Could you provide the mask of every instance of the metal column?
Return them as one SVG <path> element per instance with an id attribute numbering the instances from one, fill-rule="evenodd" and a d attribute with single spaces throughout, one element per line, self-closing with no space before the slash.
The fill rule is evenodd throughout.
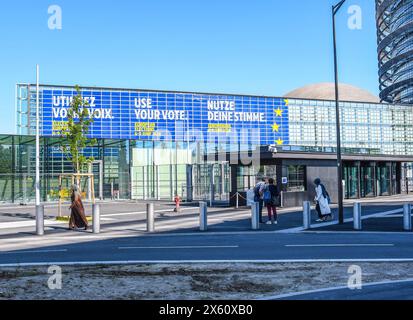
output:
<path id="1" fill-rule="evenodd" d="M 44 205 L 36 205 L 36 235 L 42 236 L 43 234 L 44 236 Z"/>
<path id="2" fill-rule="evenodd" d="M 200 202 L 199 205 L 199 213 L 200 227 L 200 231 L 207 231 L 208 227 L 207 216 L 207 203 L 205 202 Z"/>
<path id="3" fill-rule="evenodd" d="M 361 209 L 361 203 L 355 203 L 353 209 L 353 214 L 354 230 L 362 230 Z"/>
<path id="4" fill-rule="evenodd" d="M 309 201 L 305 201 L 303 204 L 303 226 L 305 230 L 311 229 L 311 205 Z"/>
<path id="5" fill-rule="evenodd" d="M 99 234 L 100 232 L 100 205 L 98 204 L 93 204 L 92 207 L 92 214 L 93 232 L 95 234 Z"/>
<path id="6" fill-rule="evenodd" d="M 153 232 L 155 231 L 154 216 L 154 204 L 152 203 L 148 203 L 147 206 L 147 232 Z"/>
<path id="7" fill-rule="evenodd" d="M 403 210 L 403 214 L 404 230 L 407 231 L 412 231 L 412 222 L 411 218 L 412 206 L 411 204 L 405 204 Z"/>
<path id="8" fill-rule="evenodd" d="M 259 214 L 259 202 L 254 202 L 254 203 L 251 207 L 251 220 L 252 230 L 258 230 L 260 229 Z"/>

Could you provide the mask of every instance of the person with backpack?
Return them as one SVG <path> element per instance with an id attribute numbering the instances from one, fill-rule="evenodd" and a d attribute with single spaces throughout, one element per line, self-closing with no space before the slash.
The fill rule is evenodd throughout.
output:
<path id="1" fill-rule="evenodd" d="M 313 182 L 316 186 L 315 190 L 316 192 L 315 203 L 316 201 L 316 210 L 318 214 L 319 220 L 318 218 L 317 222 L 322 222 L 327 221 L 328 217 L 332 219 L 332 213 L 329 205 L 331 201 L 328 193 L 325 187 L 321 182 L 322 181 L 318 178 Z"/>
<path id="2" fill-rule="evenodd" d="M 254 201 L 259 203 L 259 222 L 262 223 L 263 223 L 262 214 L 264 203 L 263 198 L 263 194 L 266 183 L 266 179 L 264 178 L 260 179 L 258 179 L 258 181 L 255 187 L 254 188 Z"/>
<path id="3" fill-rule="evenodd" d="M 268 220 L 266 224 L 278 224 L 277 213 L 276 206 L 278 205 L 278 201 L 280 193 L 277 187 L 274 183 L 274 179 L 270 178 L 268 181 L 268 183 L 265 187 L 263 197 L 264 204 L 266 205 L 268 213 Z"/>

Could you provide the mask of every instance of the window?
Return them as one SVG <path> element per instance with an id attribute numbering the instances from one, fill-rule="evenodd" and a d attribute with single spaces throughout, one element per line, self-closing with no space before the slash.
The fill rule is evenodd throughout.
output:
<path id="1" fill-rule="evenodd" d="M 306 191 L 305 174 L 305 166 L 296 165 L 292 165 L 287 167 L 287 178 L 288 176 L 287 191 L 290 192 L 299 192 Z"/>

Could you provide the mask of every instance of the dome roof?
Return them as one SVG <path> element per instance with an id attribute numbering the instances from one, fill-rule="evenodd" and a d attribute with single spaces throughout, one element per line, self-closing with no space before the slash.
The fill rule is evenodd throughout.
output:
<path id="1" fill-rule="evenodd" d="M 335 83 L 319 83 L 305 86 L 292 91 L 286 94 L 285 97 L 290 98 L 304 99 L 327 100 L 335 100 Z M 379 103 L 380 99 L 369 92 L 363 89 L 347 84 L 340 83 L 339 86 L 339 97 L 341 101 L 362 102 L 375 103 Z"/>

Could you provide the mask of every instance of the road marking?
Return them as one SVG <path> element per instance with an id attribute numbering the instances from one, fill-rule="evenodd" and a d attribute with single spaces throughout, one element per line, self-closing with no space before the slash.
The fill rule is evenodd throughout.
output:
<path id="1" fill-rule="evenodd" d="M 135 212 L 130 212 L 116 213 L 102 214 L 102 217 L 119 216 L 135 215 L 140 214 L 144 214 L 147 212 L 145 211 L 137 211 Z M 173 213 L 177 215 L 173 217 L 179 217 L 179 212 L 178 214 L 174 212 L 174 207 L 169 208 L 171 209 L 164 209 L 153 211 L 156 213 Z M 231 206 L 231 208 L 209 208 L 209 212 L 229 211 L 234 210 Z M 181 208 L 181 211 L 190 211 L 194 210 L 195 212 L 193 213 L 197 213 L 200 209 L 197 207 L 191 207 L 187 208 Z"/>
<path id="2" fill-rule="evenodd" d="M 333 287 L 313 290 L 299 292 L 291 293 L 276 295 L 268 297 L 264 297 L 256 300 L 278 300 L 286 298 L 295 297 L 311 294 L 340 290 L 346 289 L 350 291 L 350 289 L 346 286 L 335 286 L 337 287 Z M 368 287 L 381 285 L 406 283 L 413 282 L 413 277 L 412 279 L 398 280 L 393 281 L 389 280 L 390 281 L 375 282 L 363 284 L 363 288 Z"/>
<path id="3" fill-rule="evenodd" d="M 25 263 L 18 263 L 0 264 L 0 268 L 15 267 L 25 267 L 48 266 L 52 265 L 71 266 L 86 266 L 109 265 L 136 265 L 143 264 L 148 265 L 159 264 L 164 265 L 171 264 L 169 265 L 192 264 L 226 264 L 230 263 L 239 264 L 265 264 L 288 263 L 361 263 L 392 262 L 397 263 L 406 262 L 413 262 L 413 258 L 397 259 L 388 259 L 385 258 L 381 259 L 300 259 L 292 260 L 294 259 L 284 260 L 169 260 L 138 260 L 104 261 L 106 260 L 98 261 L 63 261 L 47 262 Z"/>
<path id="4" fill-rule="evenodd" d="M 121 250 L 125 250 L 144 249 L 210 249 L 229 248 L 239 248 L 239 246 L 237 245 L 233 245 L 231 246 L 156 246 L 136 247 L 120 247 L 117 249 Z"/>
<path id="5" fill-rule="evenodd" d="M 4 252 L 0 252 L 0 255 L 11 254 L 23 254 L 40 253 L 50 253 L 63 252 L 67 252 L 67 249 L 58 249 L 54 250 L 33 250 L 21 251 L 17 251 L 13 252 L 13 251 Z"/>
<path id="6" fill-rule="evenodd" d="M 285 245 L 285 247 L 391 247 L 396 246 L 393 244 L 299 244 L 295 245 Z"/>
<path id="7" fill-rule="evenodd" d="M 17 228 L 34 227 L 37 221 L 33 220 L 28 220 L 30 221 L 22 221 L 6 222 L 0 223 L 0 229 L 10 229 Z M 64 222 L 53 220 L 45 220 L 44 223 L 45 226 L 53 226 L 57 225 L 66 224 L 66 222 Z"/>

